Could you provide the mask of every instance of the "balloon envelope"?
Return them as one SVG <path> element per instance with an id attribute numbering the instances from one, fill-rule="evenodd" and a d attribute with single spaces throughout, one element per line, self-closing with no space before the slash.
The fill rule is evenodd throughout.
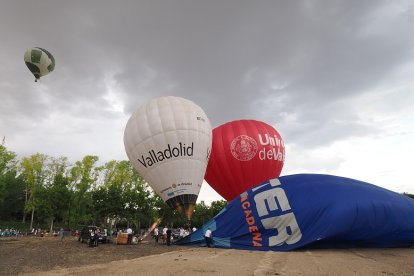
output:
<path id="1" fill-rule="evenodd" d="M 169 96 L 152 99 L 134 112 L 127 123 L 124 134 L 124 143 L 127 155 L 134 167 L 160 197 L 171 207 L 183 213 L 190 219 L 201 187 L 211 149 L 212 133 L 210 122 L 202 109 L 197 105 L 189 100 L 178 97 Z"/>
<path id="2" fill-rule="evenodd" d="M 32 73 L 35 77 L 36 81 L 41 77 L 46 75 L 53 71 L 55 67 L 55 60 L 53 56 L 46 50 L 42 48 L 38 47 L 34 47 L 27 50 L 24 55 L 24 60 L 27 66 Z"/>
<path id="3" fill-rule="evenodd" d="M 193 234 L 177 242 L 181 244 L 196 245 L 205 245 L 203 234 L 208 227 L 213 231 L 214 247 L 258 250 L 287 251 L 303 247 L 321 247 L 325 248 L 340 247 L 391 247 L 414 246 L 414 199 L 371 184 L 348 178 L 327 175 L 309 174 L 299 174 L 286 176 L 270 180 L 258 185 L 242 194 L 226 206 L 224 210 Z"/>
<path id="4" fill-rule="evenodd" d="M 285 156 L 285 150 L 283 141 L 277 130 L 271 126 L 263 122 L 254 120 L 237 120 L 222 125 L 213 129 L 213 139 L 212 150 L 206 173 L 205 178 L 209 185 L 228 201 L 230 201 L 241 193 L 255 185 L 269 179 L 279 177 L 283 167 Z"/>

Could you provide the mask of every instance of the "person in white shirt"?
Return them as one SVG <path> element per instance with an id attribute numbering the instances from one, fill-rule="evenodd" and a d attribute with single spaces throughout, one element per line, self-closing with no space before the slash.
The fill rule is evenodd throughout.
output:
<path id="1" fill-rule="evenodd" d="M 132 238 L 133 232 L 131 228 L 129 227 L 128 229 L 127 227 L 128 241 L 127 243 L 130 244 L 132 243 Z"/>
<path id="2" fill-rule="evenodd" d="M 166 225 L 163 229 L 163 233 L 162 231 L 163 237 L 163 244 L 165 244 L 167 240 L 167 231 L 168 229 Z"/>
<path id="3" fill-rule="evenodd" d="M 211 248 L 209 247 L 211 247 L 212 239 L 212 230 L 211 232 L 210 228 L 208 228 L 205 233 L 205 235 L 204 235 L 207 247 Z"/>
<path id="4" fill-rule="evenodd" d="M 159 232 L 158 227 L 155 227 L 154 232 L 155 242 L 158 243 L 159 236 Z"/>
<path id="5" fill-rule="evenodd" d="M 183 227 L 180 227 L 179 234 L 179 238 L 183 238 L 185 234 L 184 235 L 185 231 Z"/>

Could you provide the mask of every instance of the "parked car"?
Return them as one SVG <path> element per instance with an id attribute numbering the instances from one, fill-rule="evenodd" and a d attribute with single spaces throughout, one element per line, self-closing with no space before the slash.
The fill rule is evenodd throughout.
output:
<path id="1" fill-rule="evenodd" d="M 180 238 L 180 229 L 172 229 L 172 237 L 175 241 L 176 240 Z"/>
<path id="2" fill-rule="evenodd" d="M 96 229 L 99 227 L 95 226 L 84 226 L 80 231 L 80 232 L 78 240 L 83 243 L 85 243 L 83 242 L 89 243 L 90 239 L 90 233 L 96 231 Z M 106 229 L 103 229 L 98 235 L 98 242 L 105 243 L 107 243 L 107 233 Z"/>

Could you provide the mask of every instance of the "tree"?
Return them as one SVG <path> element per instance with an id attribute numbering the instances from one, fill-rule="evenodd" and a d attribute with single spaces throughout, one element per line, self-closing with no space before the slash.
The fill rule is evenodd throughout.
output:
<path id="1" fill-rule="evenodd" d="M 5 200 L 8 195 L 8 183 L 13 175 L 16 175 L 15 170 L 16 172 L 16 155 L 12 152 L 8 151 L 6 147 L 4 145 L 0 144 L 0 208 L 4 203 L 5 205 Z M 0 214 L 0 219 L 2 216 L 0 212 Z"/>
<path id="2" fill-rule="evenodd" d="M 92 220 L 92 213 L 87 211 L 92 205 L 91 193 L 87 193 L 95 186 L 99 175 L 99 168 L 94 167 L 99 158 L 96 156 L 87 155 L 81 161 L 77 161 L 72 169 L 71 169 L 69 178 L 70 182 L 70 187 L 74 192 L 74 200 L 72 208 L 73 208 L 74 221 L 75 227 L 80 222 L 86 223 Z M 70 220 L 67 224 L 70 225 Z"/>
<path id="3" fill-rule="evenodd" d="M 47 172 L 45 164 L 49 156 L 42 154 L 38 153 L 23 159 L 21 163 L 22 167 L 22 170 L 26 184 L 26 189 L 25 208 L 24 212 L 23 221 L 24 223 L 27 212 L 31 212 L 31 216 L 30 229 L 33 225 L 34 214 L 35 210 L 40 204 L 38 200 L 38 196 L 41 190 L 45 180 L 47 176 Z"/>
<path id="4" fill-rule="evenodd" d="M 138 230 L 141 226 L 141 222 L 148 222 L 149 225 L 153 219 L 151 216 L 152 212 L 152 205 L 150 189 L 143 178 L 133 169 L 130 161 L 117 161 L 113 160 L 100 167 L 101 181 L 97 189 L 93 191 L 93 201 L 96 219 L 102 220 L 109 218 L 117 220 L 123 219 L 127 220 L 127 224 L 133 223 Z"/>
<path id="5" fill-rule="evenodd" d="M 54 222 L 57 218 L 58 221 L 63 221 L 63 218 L 67 215 L 70 204 L 71 197 L 71 193 L 69 189 L 69 181 L 67 175 L 67 166 L 68 166 L 66 157 L 57 158 L 50 158 L 51 161 L 48 165 L 48 172 L 49 172 L 46 183 L 42 190 L 40 201 L 41 208 L 43 206 L 42 213 L 43 217 L 50 222 L 50 231 L 52 231 Z"/>
<path id="6" fill-rule="evenodd" d="M 174 227 L 174 225 L 182 225 L 183 223 L 182 216 L 178 212 L 174 210 L 170 207 L 167 204 L 161 197 L 156 194 L 153 193 L 151 198 L 152 202 L 152 209 L 155 214 L 155 216 L 153 216 L 153 220 L 156 221 L 160 221 L 160 224 L 165 225 L 169 225 L 170 227 Z"/>
<path id="7" fill-rule="evenodd" d="M 414 199 L 414 195 L 412 194 L 407 193 L 403 193 L 403 195 L 407 196 Z"/>
<path id="8" fill-rule="evenodd" d="M 4 221 L 7 220 L 19 220 L 23 216 L 23 212 L 25 204 L 25 187 L 26 185 L 22 175 L 17 175 L 17 170 L 10 170 L 0 177 L 0 186 L 3 191 L 2 196 L 0 200 L 0 220 Z"/>
<path id="9" fill-rule="evenodd" d="M 34 220 L 42 227 L 49 225 L 52 232 L 54 223 L 64 223 L 68 228 L 79 227 L 78 223 L 103 225 L 111 219 L 111 226 L 118 221 L 123 221 L 126 226 L 132 226 L 138 229 L 149 226 L 161 220 L 162 224 L 172 227 L 182 226 L 185 222 L 179 213 L 171 208 L 149 187 L 147 183 L 133 168 L 129 161 L 119 161 L 113 160 L 101 166 L 96 166 L 99 157 L 88 155 L 70 166 L 66 157 L 55 158 L 39 153 L 23 158 L 19 164 L 15 155 L 0 144 L 0 220 L 9 219 L 14 220 L 19 217 L 23 217 L 23 223 L 30 212 L 31 214 L 30 228 L 33 228 Z M 226 201 L 213 201 L 210 207 L 203 201 L 196 205 L 191 224 L 199 227 L 212 218 L 226 206 Z"/>
<path id="10" fill-rule="evenodd" d="M 199 227 L 212 218 L 211 212 L 209 206 L 206 205 L 204 201 L 199 202 L 201 203 L 196 204 L 194 212 L 192 219 L 192 224 L 198 227 Z"/>
<path id="11" fill-rule="evenodd" d="M 218 201 L 214 201 L 211 203 L 211 207 L 210 208 L 211 212 L 210 214 L 212 219 L 214 217 L 227 206 L 227 201 L 225 200 L 219 200 Z"/>

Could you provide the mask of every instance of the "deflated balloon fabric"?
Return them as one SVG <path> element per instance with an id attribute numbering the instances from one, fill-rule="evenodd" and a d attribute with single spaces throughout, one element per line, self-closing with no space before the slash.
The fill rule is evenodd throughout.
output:
<path id="1" fill-rule="evenodd" d="M 194 233 L 178 241 L 177 244 L 201 246 L 205 245 L 203 234 L 208 227 L 213 231 L 213 243 L 214 247 L 255 250 L 287 251 L 305 247 L 405 247 L 414 245 L 414 200 L 404 195 L 367 183 L 357 180 L 329 175 L 311 174 L 299 174 L 286 176 L 267 181 L 248 190 L 233 200 L 215 217 Z"/>

